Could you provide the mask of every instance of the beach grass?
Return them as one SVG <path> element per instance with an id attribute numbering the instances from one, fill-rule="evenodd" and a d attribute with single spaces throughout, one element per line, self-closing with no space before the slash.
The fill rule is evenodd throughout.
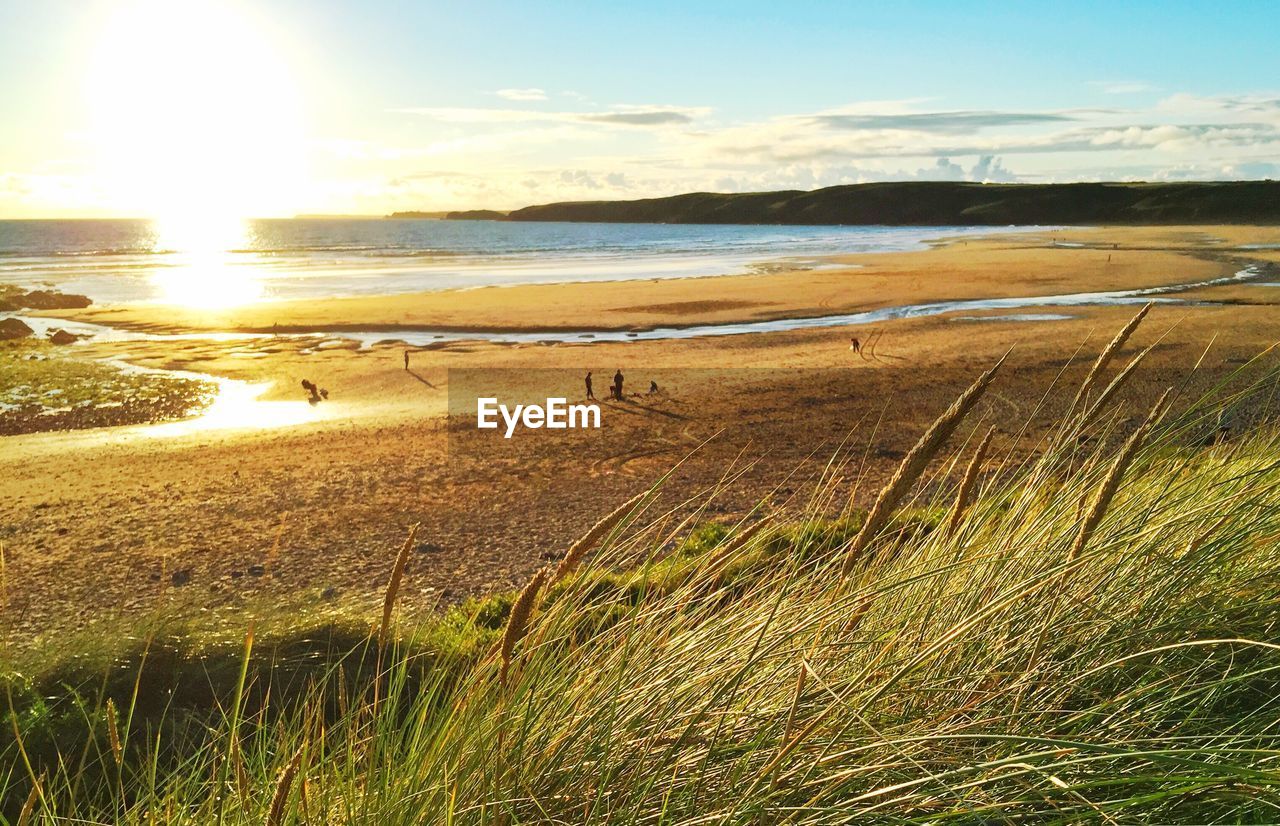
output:
<path id="1" fill-rule="evenodd" d="M 1051 438 L 1032 454 L 1005 448 L 954 406 L 909 454 L 869 514 L 850 504 L 850 468 L 832 466 L 807 500 L 784 512 L 761 507 L 737 524 L 711 524 L 659 510 L 654 496 L 638 496 L 567 551 L 571 564 L 541 570 L 521 591 L 468 602 L 433 617 L 397 622 L 394 601 L 403 562 L 389 548 L 385 609 L 307 617 L 285 609 L 248 627 L 186 625 L 64 642 L 56 658 L 34 650 L 14 659 L 7 675 L 0 786 L 9 822 L 282 823 L 882 822 L 887 823 L 1262 823 L 1280 820 L 1280 428 L 1269 422 L 1278 376 L 1246 370 L 1209 398 L 1170 397 L 1139 414 L 1096 406 L 1101 389 L 1080 393 Z M 929 460 L 945 441 L 954 461 Z M 1226 433 L 1223 420 L 1250 422 Z"/>

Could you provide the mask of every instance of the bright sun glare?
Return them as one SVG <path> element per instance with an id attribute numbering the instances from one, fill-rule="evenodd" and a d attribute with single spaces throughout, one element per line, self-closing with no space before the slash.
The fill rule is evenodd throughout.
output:
<path id="1" fill-rule="evenodd" d="M 135 0 L 117 5 L 95 35 L 87 87 L 95 143 L 102 173 L 118 212 L 151 216 L 155 221 L 157 247 L 179 253 L 179 267 L 155 279 L 166 300 L 191 306 L 223 306 L 253 300 L 261 291 L 249 268 L 230 265 L 227 251 L 245 244 L 244 218 L 289 212 L 303 180 L 304 136 L 299 92 L 282 51 L 249 11 L 229 0 Z"/>

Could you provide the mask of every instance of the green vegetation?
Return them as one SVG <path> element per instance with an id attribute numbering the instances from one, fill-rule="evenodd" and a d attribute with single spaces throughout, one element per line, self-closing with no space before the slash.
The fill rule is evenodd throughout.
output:
<path id="1" fill-rule="evenodd" d="M 891 182 L 837 186 L 814 190 L 727 194 L 701 193 L 628 201 L 568 202 L 526 207 L 509 213 L 506 220 L 718 224 L 870 225 L 921 225 L 926 226 L 1096 224 L 1143 225 L 1178 224 L 1280 224 L 1280 181 L 1234 182 L 1029 184 L 987 184 L 940 182 Z"/>
<path id="2" fill-rule="evenodd" d="M 940 461 L 939 445 L 961 424 L 967 407 L 957 403 L 921 440 L 869 513 L 850 507 L 849 468 L 832 465 L 807 502 L 784 512 L 760 508 L 736 525 L 658 512 L 653 496 L 592 528 L 600 547 L 586 566 L 539 574 L 520 595 L 500 595 L 399 627 L 380 648 L 378 610 L 308 617 L 281 609 L 247 635 L 235 625 L 158 629 L 135 637 L 94 636 L 13 658 L 0 773 L 5 816 L 132 823 L 453 823 L 604 822 L 1169 823 L 1275 822 L 1280 815 L 1280 428 L 1257 419 L 1274 408 L 1274 373 L 1203 398 L 1158 404 L 1144 422 L 1106 408 L 1118 384 L 1101 389 L 1118 343 L 1107 350 L 1053 437 L 1034 456 L 998 455 L 966 486 L 958 477 L 984 428 L 968 431 L 952 462 Z M 1215 436 L 1223 411 L 1252 417 L 1249 432 Z"/>
<path id="3" fill-rule="evenodd" d="M 207 405 L 217 390 L 213 382 L 131 370 L 99 361 L 74 358 L 65 348 L 41 340 L 27 339 L 0 344 L 0 435 L 161 421 L 188 416 Z"/>

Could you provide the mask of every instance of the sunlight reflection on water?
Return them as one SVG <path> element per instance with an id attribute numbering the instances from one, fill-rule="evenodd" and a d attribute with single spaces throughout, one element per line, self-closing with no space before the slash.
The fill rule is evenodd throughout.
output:
<path id="1" fill-rule="evenodd" d="M 264 401 L 260 399 L 272 386 L 272 382 L 251 383 L 227 379 L 217 379 L 219 391 L 214 401 L 204 412 L 193 418 L 156 426 L 159 430 L 170 429 L 173 433 L 161 433 L 157 435 L 176 435 L 198 431 L 243 428 L 261 429 L 285 427 L 328 418 L 329 402 L 313 405 L 306 401 Z"/>
<path id="2" fill-rule="evenodd" d="M 251 382 L 194 372 L 144 367 L 109 358 L 107 362 L 127 372 L 143 373 L 208 382 L 217 386 L 216 396 L 207 408 L 191 418 L 142 426 L 150 436 L 178 436 L 207 431 L 237 429 L 268 429 L 292 426 L 331 418 L 335 408 L 332 402 L 326 401 L 315 404 L 304 400 L 262 400 L 262 396 L 273 387 L 274 381 Z"/>

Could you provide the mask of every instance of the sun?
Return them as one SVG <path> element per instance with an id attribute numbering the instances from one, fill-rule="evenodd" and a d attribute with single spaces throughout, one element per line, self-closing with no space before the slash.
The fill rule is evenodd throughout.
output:
<path id="1" fill-rule="evenodd" d="M 91 124 L 90 136 L 113 208 L 120 213 L 156 218 L 159 247 L 206 254 L 238 243 L 241 222 L 245 217 L 284 214 L 294 207 L 304 173 L 305 139 L 298 82 L 279 40 L 248 9 L 228 0 L 134 0 L 116 4 L 94 34 L 86 86 Z"/>

